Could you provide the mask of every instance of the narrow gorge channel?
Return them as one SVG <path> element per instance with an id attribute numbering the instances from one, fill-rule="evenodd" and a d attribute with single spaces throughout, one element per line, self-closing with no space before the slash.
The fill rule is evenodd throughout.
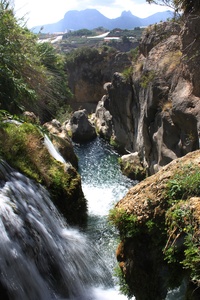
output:
<path id="1" fill-rule="evenodd" d="M 89 217 L 88 226 L 86 232 L 90 241 L 94 244 L 99 254 L 103 259 L 112 275 L 113 285 L 109 289 L 107 288 L 96 289 L 98 300 L 120 300 L 128 299 L 125 295 L 120 294 L 117 279 L 115 275 L 115 270 L 117 263 L 115 254 L 117 246 L 119 242 L 119 236 L 115 229 L 108 223 L 108 216 L 109 210 L 113 208 L 115 204 L 124 196 L 130 187 L 137 183 L 136 181 L 132 181 L 122 174 L 118 162 L 119 155 L 114 151 L 110 145 L 100 138 L 98 138 L 89 143 L 78 145 L 80 144 L 75 144 L 75 151 L 79 159 L 79 171 L 81 175 L 83 191 L 88 202 L 88 211 Z M 183 300 L 185 288 L 184 282 L 181 287 L 169 292 L 165 300 Z M 132 300 L 136 298 L 133 297 Z"/>
<path id="2" fill-rule="evenodd" d="M 113 271 L 117 265 L 115 253 L 118 242 L 118 235 L 114 228 L 109 224 L 107 216 L 114 204 L 123 197 L 129 188 L 136 183 L 122 175 L 117 161 L 118 156 L 109 145 L 102 140 L 98 138 L 92 142 L 80 145 L 75 144 L 75 150 L 79 158 L 79 171 L 82 177 L 82 188 L 88 203 L 88 209 L 89 217 L 87 229 L 83 229 L 81 232 L 68 226 L 52 202 L 46 189 L 10 167 L 6 162 L 0 160 L 0 287 L 1 300 L 65 300 L 126 300 L 125 296 L 119 293 L 118 283 Z M 182 300 L 181 295 L 175 291 L 168 294 L 166 300 Z"/>
<path id="3" fill-rule="evenodd" d="M 117 279 L 114 275 L 114 271 L 117 264 L 115 254 L 118 242 L 119 242 L 117 232 L 108 222 L 108 214 L 110 209 L 114 207 L 114 204 L 122 198 L 131 186 L 135 183 L 122 174 L 119 165 L 117 161 L 119 156 L 114 151 L 104 140 L 98 138 L 91 142 L 75 146 L 75 151 L 79 159 L 79 171 L 81 175 L 83 191 L 88 202 L 88 211 L 89 215 L 88 226 L 86 231 L 89 238 L 96 248 L 98 252 L 103 259 L 111 273 L 113 278 L 113 287 L 104 291 L 103 290 L 99 290 L 100 299 L 107 300 L 116 299 L 127 299 L 126 297 L 118 292 L 117 283 Z"/>

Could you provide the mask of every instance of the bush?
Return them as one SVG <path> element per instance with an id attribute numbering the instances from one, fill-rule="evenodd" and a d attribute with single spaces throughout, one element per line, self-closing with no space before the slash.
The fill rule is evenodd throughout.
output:
<path id="1" fill-rule="evenodd" d="M 37 36 L 31 32 L 22 24 L 23 20 L 18 20 L 15 16 L 9 0 L 0 0 L 0 94 L 1 108 L 9 111 L 13 114 L 20 113 L 24 110 L 30 110 L 39 115 L 43 121 L 51 116 L 55 116 L 55 112 L 62 102 L 66 102 L 66 98 L 69 97 L 69 90 L 66 84 L 67 80 L 64 71 L 64 60 L 59 56 L 55 52 L 51 45 L 40 45 L 37 41 Z"/>

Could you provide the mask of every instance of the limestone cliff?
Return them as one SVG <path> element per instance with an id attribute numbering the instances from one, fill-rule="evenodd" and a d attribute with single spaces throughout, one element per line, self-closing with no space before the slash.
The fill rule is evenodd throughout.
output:
<path id="1" fill-rule="evenodd" d="M 84 48 L 78 49 L 68 56 L 66 67 L 66 71 L 68 75 L 69 86 L 74 96 L 72 102 L 71 100 L 71 105 L 74 110 L 76 110 L 80 108 L 84 108 L 88 110 L 88 112 L 94 112 L 97 104 L 105 92 L 103 86 L 106 82 L 111 81 L 112 76 L 114 72 L 121 72 L 127 67 L 131 65 L 131 62 L 127 54 L 115 50 L 106 46 L 99 51 L 97 49 L 84 47 Z"/>
<path id="2" fill-rule="evenodd" d="M 107 90 L 107 94 L 103 96 L 96 109 L 96 121 L 100 134 L 106 138 L 114 142 L 124 152 L 138 152 L 141 162 L 150 174 L 157 172 L 160 168 L 173 160 L 199 148 L 198 134 L 200 130 L 200 108 L 199 67 L 200 53 L 198 52 L 200 28 L 197 24 L 199 19 L 191 16 L 182 24 L 174 22 L 166 22 L 151 26 L 146 31 L 140 43 L 138 57 L 132 63 L 132 72 L 126 77 L 118 72 L 113 75 L 112 82 L 106 86 Z"/>

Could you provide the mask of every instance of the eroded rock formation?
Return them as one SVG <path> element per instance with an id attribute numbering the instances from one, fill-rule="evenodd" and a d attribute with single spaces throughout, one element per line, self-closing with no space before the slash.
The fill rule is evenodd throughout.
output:
<path id="1" fill-rule="evenodd" d="M 138 59 L 134 61 L 132 66 L 133 70 L 129 78 L 125 77 L 119 73 L 115 73 L 113 77 L 112 82 L 107 85 L 107 93 L 101 100 L 96 110 L 96 116 L 98 129 L 105 138 L 116 141 L 115 142 L 121 150 L 131 152 L 138 152 L 141 158 L 141 162 L 150 174 L 157 172 L 160 168 L 174 159 L 199 148 L 198 135 L 200 128 L 200 110 L 199 73 L 198 62 L 200 55 L 197 49 L 199 46 L 199 39 L 195 38 L 200 34 L 200 29 L 195 18 L 190 17 L 185 21 L 185 25 L 182 27 L 177 23 L 163 23 L 158 25 L 154 25 L 148 28 L 140 43 Z M 188 50 L 187 44 L 191 50 Z"/>
<path id="2" fill-rule="evenodd" d="M 119 52 L 114 49 L 105 47 L 100 54 L 96 49 L 85 48 L 84 54 L 82 56 L 81 52 L 74 57 L 73 63 L 66 63 L 66 69 L 68 76 L 69 86 L 74 96 L 73 101 L 70 103 L 74 110 L 85 108 L 89 113 L 95 111 L 96 106 L 98 102 L 105 93 L 103 86 L 106 82 L 110 81 L 114 72 L 123 72 L 124 69 L 131 66 L 131 61 L 126 53 Z"/>

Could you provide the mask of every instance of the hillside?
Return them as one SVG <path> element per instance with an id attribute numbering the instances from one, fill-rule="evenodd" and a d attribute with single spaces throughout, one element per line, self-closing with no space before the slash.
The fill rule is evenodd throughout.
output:
<path id="1" fill-rule="evenodd" d="M 85 28 L 88 29 L 92 29 L 100 27 L 103 27 L 109 30 L 116 28 L 127 29 L 132 29 L 135 27 L 143 26 L 147 26 L 158 22 L 167 20 L 167 19 L 172 17 L 172 12 L 170 11 L 160 12 L 152 15 L 146 18 L 140 18 L 133 15 L 130 11 L 126 11 L 122 12 L 121 16 L 114 19 L 110 19 L 106 17 L 97 10 L 95 9 L 87 9 L 80 11 L 75 10 L 69 11 L 65 14 L 63 19 L 55 23 L 51 24 L 42 24 L 33 28 L 32 27 L 32 31 L 38 33 L 42 27 L 42 32 L 47 33 L 61 32 L 65 32 L 69 30 L 77 30 Z"/>

